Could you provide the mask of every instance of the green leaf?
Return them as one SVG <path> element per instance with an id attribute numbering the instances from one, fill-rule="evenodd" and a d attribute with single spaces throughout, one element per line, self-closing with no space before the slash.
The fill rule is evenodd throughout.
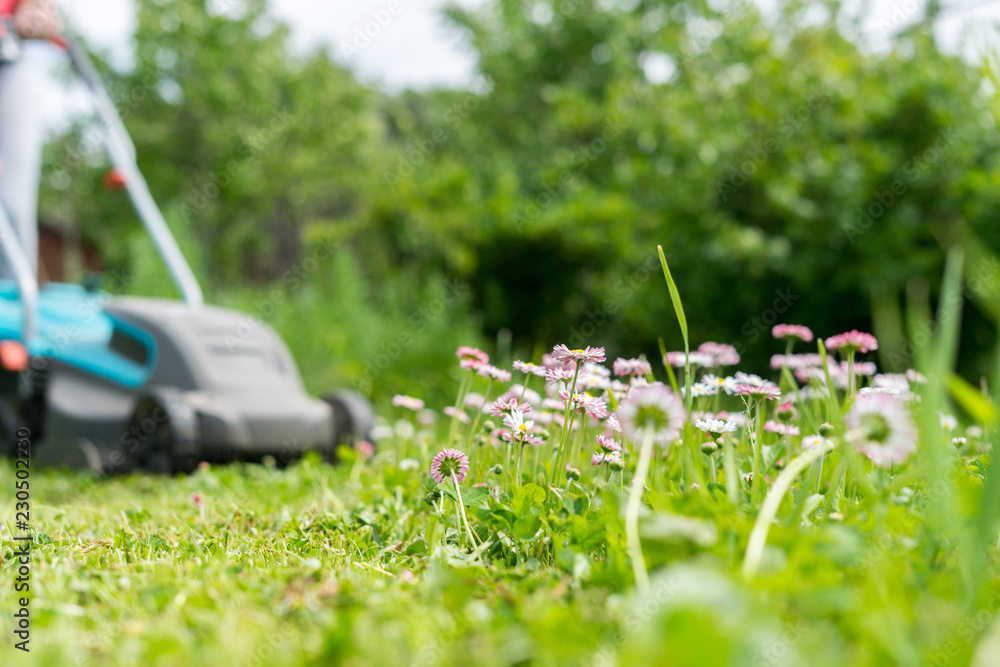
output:
<path id="1" fill-rule="evenodd" d="M 540 517 L 534 514 L 526 514 L 518 518 L 514 525 L 513 530 L 514 534 L 519 538 L 525 540 L 533 538 L 536 534 L 541 526 L 541 521 Z"/>
<path id="2" fill-rule="evenodd" d="M 484 487 L 473 487 L 467 489 L 463 487 L 461 491 L 462 498 L 464 505 L 469 507 L 478 505 L 489 496 L 489 490 Z"/>
<path id="3" fill-rule="evenodd" d="M 586 496 L 580 496 L 566 493 L 562 497 L 563 505 L 567 511 L 573 514 L 581 515 L 585 513 L 589 507 L 589 498 Z"/>
<path id="4" fill-rule="evenodd" d="M 681 331 L 685 346 L 685 351 L 689 353 L 688 326 L 680 295 L 669 268 L 662 246 L 658 245 L 657 250 L 661 265 Z"/>
<path id="5" fill-rule="evenodd" d="M 514 498 L 511 504 L 511 509 L 515 515 L 519 516 L 525 513 L 530 506 L 543 503 L 547 495 L 544 489 L 533 483 L 529 483 L 522 487 L 516 488 L 514 492 Z"/>
<path id="6" fill-rule="evenodd" d="M 427 542 L 423 539 L 418 538 L 406 547 L 403 553 L 408 556 L 413 555 L 423 555 L 427 553 L 428 549 Z"/>
<path id="7" fill-rule="evenodd" d="M 993 425 L 997 419 L 997 409 L 994 403 L 985 397 L 972 385 L 959 375 L 953 373 L 948 379 L 947 386 L 952 396 L 961 407 L 978 422 L 984 425 Z"/>

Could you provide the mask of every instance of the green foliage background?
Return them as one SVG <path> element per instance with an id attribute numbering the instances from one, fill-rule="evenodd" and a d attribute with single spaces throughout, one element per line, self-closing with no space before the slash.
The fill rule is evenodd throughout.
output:
<path id="1" fill-rule="evenodd" d="M 926 283 L 934 293 L 947 244 L 974 245 L 969 272 L 983 278 L 966 311 L 960 368 L 977 382 L 995 337 L 990 322 L 998 266 L 988 260 L 1000 246 L 996 125 L 979 69 L 941 51 L 931 35 L 935 9 L 877 53 L 864 46 L 856 19 L 837 2 L 783 2 L 777 16 L 764 17 L 753 3 L 655 0 L 625 2 L 494 0 L 477 11 L 449 10 L 449 16 L 477 50 L 481 77 L 472 89 L 388 94 L 364 86 L 328 52 L 292 53 L 287 29 L 268 15 L 264 0 L 247 0 L 241 11 L 214 16 L 201 0 L 141 0 L 133 69 L 106 72 L 148 179 L 214 300 L 253 311 L 277 288 L 289 298 L 264 316 L 288 338 L 312 390 L 353 382 L 373 396 L 404 391 L 432 397 L 448 395 L 448 379 L 434 375 L 457 343 L 499 339 L 505 352 L 508 328 L 518 353 L 560 342 L 606 345 L 610 353 L 655 353 L 657 335 L 674 348 L 681 344 L 649 250 L 662 243 L 689 307 L 695 341 L 714 339 L 738 345 L 753 363 L 764 364 L 769 327 L 778 320 L 806 323 L 825 336 L 849 328 L 872 329 L 883 339 L 881 366 L 899 370 L 910 363 L 898 312 L 905 290 Z M 129 274 L 128 291 L 168 289 L 122 195 L 99 187 L 105 171 L 83 126 L 51 147 L 44 209 L 51 218 L 76 221 L 103 248 L 108 265 Z M 413 336 L 386 368 L 364 373 L 404 332 Z M 446 280 L 461 296 L 431 317 L 420 317 L 450 293 Z M 337 248 L 316 271 L 302 269 L 325 246 Z M 650 79 L 644 72 L 657 66 L 670 77 Z"/>

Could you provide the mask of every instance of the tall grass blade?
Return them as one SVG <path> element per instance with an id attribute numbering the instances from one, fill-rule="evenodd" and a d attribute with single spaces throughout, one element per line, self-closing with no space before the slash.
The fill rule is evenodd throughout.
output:
<path id="1" fill-rule="evenodd" d="M 685 399 L 688 411 L 690 413 L 692 401 L 692 381 L 690 363 L 690 347 L 687 322 L 680 295 L 669 268 L 662 246 L 657 245 L 657 250 L 661 265 L 681 331 L 684 344 L 685 354 L 685 386 L 686 390 Z"/>

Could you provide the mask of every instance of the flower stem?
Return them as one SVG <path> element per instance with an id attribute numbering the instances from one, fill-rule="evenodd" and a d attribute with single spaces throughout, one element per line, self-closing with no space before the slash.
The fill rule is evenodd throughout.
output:
<path id="1" fill-rule="evenodd" d="M 516 486 L 520 486 L 521 482 L 521 478 L 522 462 L 524 455 L 525 444 L 522 442 L 518 451 L 517 459 L 516 463 L 515 484 Z"/>
<path id="2" fill-rule="evenodd" d="M 456 502 L 462 523 L 463 523 L 467 534 L 474 547 L 478 542 L 478 541 L 469 524 L 465 511 L 460 488 L 457 478 L 453 471 L 451 477 L 456 492 L 457 500 Z"/>
<path id="3" fill-rule="evenodd" d="M 720 440 L 723 446 L 724 466 L 726 477 L 726 484 L 728 497 L 731 505 L 736 506 L 739 502 L 739 472 L 736 465 L 735 455 L 733 449 L 733 445 L 730 437 L 722 437 Z"/>
<path id="4" fill-rule="evenodd" d="M 848 375 L 848 393 L 847 400 L 849 401 L 851 397 L 855 394 L 855 384 L 854 361 L 855 354 L 854 350 L 849 350 L 847 355 Z"/>
<path id="5" fill-rule="evenodd" d="M 754 503 L 759 502 L 763 483 L 762 474 L 763 461 L 762 456 L 763 413 L 764 403 L 763 399 L 756 399 L 756 411 L 755 436 L 753 444 L 751 498 Z"/>
<path id="6" fill-rule="evenodd" d="M 513 443 L 507 441 L 505 462 L 504 471 L 504 477 L 512 481 L 513 472 L 511 468 L 511 454 L 513 446 Z"/>
<path id="7" fill-rule="evenodd" d="M 478 409 L 476 416 L 472 423 L 467 440 L 471 445 L 471 441 L 475 434 L 482 417 L 483 409 Z M 484 399 L 484 406 L 489 404 L 490 400 L 490 395 L 494 381 L 491 377 L 488 383 Z"/>
<path id="8" fill-rule="evenodd" d="M 806 451 L 787 465 L 768 492 L 751 532 L 743 565 L 743 576 L 749 580 L 755 576 L 759 568 L 765 546 L 769 529 L 775 518 L 783 497 L 798 474 L 827 452 L 833 449 L 832 443 L 823 443 Z"/>
<path id="9" fill-rule="evenodd" d="M 650 589 L 649 578 L 642 552 L 638 528 L 638 518 L 642 496 L 644 491 L 646 478 L 649 470 L 651 457 L 653 449 L 653 432 L 646 428 L 644 435 L 636 471 L 626 509 L 626 532 L 628 547 L 633 566 L 637 586 L 642 594 L 648 593 Z"/>

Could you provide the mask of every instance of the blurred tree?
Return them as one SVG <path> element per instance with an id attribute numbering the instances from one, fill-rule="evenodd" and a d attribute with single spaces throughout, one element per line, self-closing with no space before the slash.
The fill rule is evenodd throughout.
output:
<path id="1" fill-rule="evenodd" d="M 450 9 L 450 16 L 478 52 L 481 77 L 471 89 L 381 96 L 362 87 L 326 54 L 291 55 L 285 29 L 266 14 L 264 0 L 248 0 L 221 14 L 201 0 L 143 0 L 140 5 L 135 68 L 123 74 L 109 73 L 154 192 L 190 241 L 216 285 L 281 278 L 302 256 L 302 239 L 332 235 L 349 244 L 366 276 L 376 284 L 453 274 L 468 283 L 488 334 L 510 327 L 522 349 L 541 341 L 605 344 L 615 353 L 654 352 L 657 335 L 679 346 L 673 315 L 652 251 L 659 242 L 670 256 L 696 340 L 714 339 L 739 345 L 756 364 L 775 350 L 768 333 L 776 321 L 803 322 L 822 334 L 871 325 L 875 302 L 879 333 L 892 333 L 903 288 L 915 276 L 936 285 L 943 263 L 942 245 L 974 236 L 985 251 L 1000 251 L 998 138 L 978 71 L 959 59 L 942 53 L 932 36 L 933 11 L 874 52 L 859 36 L 859 19 L 838 1 L 785 0 L 766 17 L 754 3 L 729 0 L 494 0 L 474 11 Z M 101 174 L 84 158 L 76 171 L 65 165 L 49 179 L 48 209 L 79 219 L 126 265 L 130 246 L 118 240 L 124 200 L 96 191 Z M 994 336 L 980 298 L 963 328 L 965 369 L 974 375 Z M 85 134 L 66 138 L 51 156 L 89 155 Z M 897 337 L 881 360 L 890 367 L 906 364 L 906 342 Z"/>
<path id="2" fill-rule="evenodd" d="M 719 339 L 742 346 L 760 363 L 775 348 L 767 342 L 771 325 L 782 320 L 806 323 L 825 334 L 870 323 L 873 290 L 890 304 L 914 275 L 936 284 L 954 224 L 965 219 L 993 251 L 1000 248 L 996 156 L 998 143 L 976 69 L 941 52 L 931 36 L 930 17 L 900 35 L 885 52 L 869 52 L 857 32 L 858 20 L 837 2 L 784 2 L 776 16 L 764 17 L 754 3 L 659 0 L 538 2 L 531 0 L 497 0 L 476 11 L 452 9 L 451 17 L 467 30 L 480 57 L 479 69 L 491 85 L 428 160 L 434 164 L 400 183 L 401 195 L 376 218 L 437 239 L 448 228 L 446 249 L 436 253 L 473 279 L 489 331 L 511 326 L 523 344 L 540 338 L 553 342 L 589 332 L 576 341 L 609 344 L 617 351 L 654 348 L 655 337 L 677 330 L 662 281 L 642 268 L 657 242 L 670 254 L 698 339 Z M 399 111 L 414 125 L 404 151 L 414 147 L 467 93 L 437 94 Z M 973 311 L 965 335 L 970 349 L 982 349 L 993 337 L 982 316 Z M 433 201 L 433 217 L 423 215 L 423 203 Z"/>
<path id="3" fill-rule="evenodd" d="M 203 266 L 212 285 L 279 278 L 300 259 L 302 234 L 307 225 L 350 217 L 368 186 L 381 125 L 371 93 L 321 51 L 303 56 L 292 55 L 287 46 L 287 29 L 267 15 L 265 0 L 219 3 L 196 0 L 140 1 L 134 67 L 124 74 L 107 70 L 111 93 L 136 144 L 140 166 L 158 199 L 202 252 Z M 76 198 L 58 192 L 55 206 L 84 220 L 119 218 L 125 199 L 94 196 L 100 173 L 83 174 Z M 91 230 L 111 253 L 126 251 L 115 239 L 119 229 L 103 224 Z M 99 143 L 78 132 L 67 140 L 78 145 L 69 153 L 90 154 Z M 68 150 L 64 141 L 52 155 L 57 166 L 64 171 L 59 158 Z"/>

